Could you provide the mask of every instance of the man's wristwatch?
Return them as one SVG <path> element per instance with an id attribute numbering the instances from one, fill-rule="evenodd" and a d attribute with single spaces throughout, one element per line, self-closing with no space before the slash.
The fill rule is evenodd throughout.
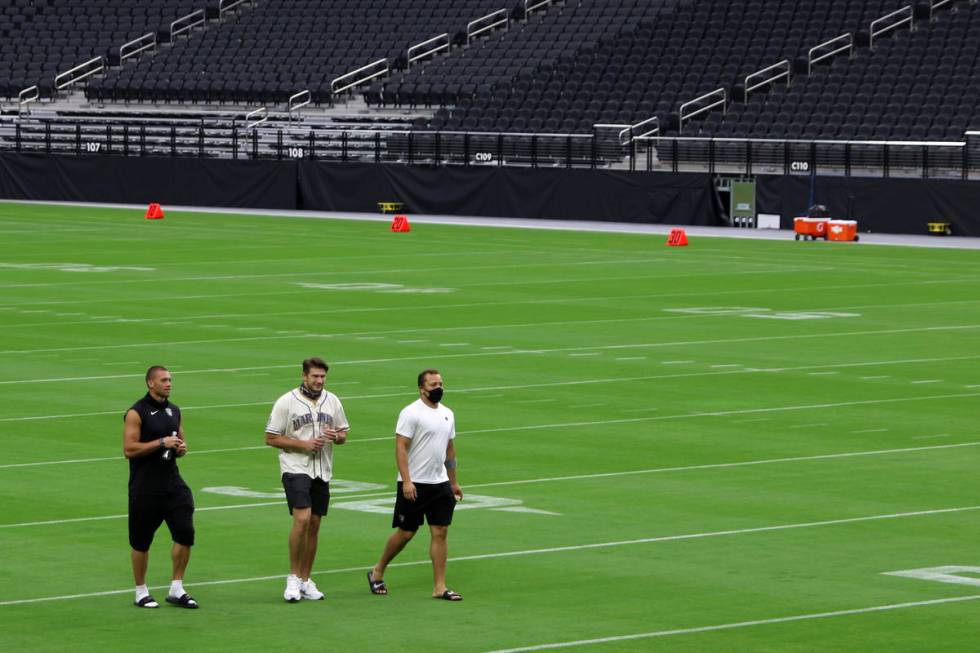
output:
<path id="1" fill-rule="evenodd" d="M 159 440 L 160 449 L 161 448 L 165 448 L 165 440 L 162 436 Z"/>

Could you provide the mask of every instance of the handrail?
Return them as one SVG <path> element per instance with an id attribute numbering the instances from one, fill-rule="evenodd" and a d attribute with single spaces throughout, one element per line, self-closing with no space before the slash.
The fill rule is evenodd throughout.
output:
<path id="1" fill-rule="evenodd" d="M 388 61 L 387 57 L 375 61 L 367 65 L 344 74 L 334 79 L 331 83 L 331 92 L 335 95 L 354 87 L 381 75 L 387 74 L 389 70 Z M 343 80 L 357 76 L 358 74 L 376 67 L 383 64 L 383 69 L 366 77 L 360 78 L 344 86 L 338 88 L 338 84 Z"/>
<path id="2" fill-rule="evenodd" d="M 935 11 L 941 7 L 946 5 L 950 5 L 956 2 L 956 0 L 930 0 L 929 9 L 929 17 L 932 21 L 934 16 Z"/>
<path id="3" fill-rule="evenodd" d="M 157 36 L 156 32 L 149 32 L 120 46 L 119 51 L 119 57 L 120 63 L 131 57 L 135 56 L 148 49 L 155 49 L 157 44 Z M 125 51 L 132 46 L 138 46 L 129 51 Z M 146 42 L 148 38 L 150 41 Z"/>
<path id="4" fill-rule="evenodd" d="M 910 32 L 915 30 L 914 19 L 914 14 L 912 5 L 908 5 L 870 22 L 869 50 L 874 50 L 874 37 L 884 34 L 901 26 L 908 23 Z M 876 27 L 879 23 L 886 22 L 900 15 L 905 15 L 905 17 L 877 31 Z"/>
<path id="5" fill-rule="evenodd" d="M 251 6 L 254 2 L 254 0 L 219 0 L 218 9 L 219 19 L 223 18 L 223 14 L 233 9 L 239 5 L 248 2 Z"/>
<path id="6" fill-rule="evenodd" d="M 448 33 L 443 33 L 432 38 L 409 47 L 406 52 L 407 58 L 407 64 L 410 66 L 413 62 L 431 55 L 433 55 L 442 50 L 448 50 L 450 47 L 450 39 Z M 413 52 L 423 48 L 428 45 L 440 40 L 444 41 L 442 44 L 427 50 L 421 54 L 413 56 Z"/>
<path id="7" fill-rule="evenodd" d="M 636 138 L 641 138 L 655 133 L 659 135 L 660 129 L 659 116 L 653 116 L 635 124 L 628 126 L 618 133 L 620 145 L 627 145 Z M 655 127 L 638 136 L 634 136 L 634 132 L 641 127 L 650 123 L 656 123 Z M 624 141 L 623 138 L 624 134 L 628 134 L 629 138 Z"/>
<path id="8" fill-rule="evenodd" d="M 780 144 L 786 143 L 797 144 L 843 145 L 906 146 L 919 146 L 961 148 L 967 143 L 956 141 L 887 141 L 853 140 L 805 139 L 779 139 L 720 137 L 662 136 L 657 137 L 644 137 L 643 140 L 673 140 L 691 142 L 704 142 L 708 141 L 721 142 Z M 979 136 L 980 132 L 976 132 Z"/>
<path id="9" fill-rule="evenodd" d="M 723 113 L 727 113 L 727 90 L 724 88 L 719 88 L 685 103 L 681 105 L 678 112 L 679 118 L 678 132 L 681 133 L 685 121 L 722 105 Z M 721 99 L 713 103 L 699 109 L 689 114 L 685 114 L 685 109 L 698 104 L 702 101 L 720 95 Z"/>
<path id="10" fill-rule="evenodd" d="M 101 72 L 105 69 L 104 57 L 98 56 L 60 74 L 55 77 L 55 89 L 61 90 L 94 74 Z M 96 63 L 99 65 L 77 77 L 72 76 L 74 73 L 91 66 Z M 62 82 L 66 77 L 68 81 Z"/>
<path id="11" fill-rule="evenodd" d="M 28 87 L 19 92 L 18 97 L 18 104 L 20 108 L 30 103 L 38 100 L 40 96 L 39 92 L 39 88 L 36 84 L 32 86 Z M 29 93 L 33 92 L 32 95 Z"/>
<path id="12" fill-rule="evenodd" d="M 310 104 L 312 100 L 312 96 L 310 91 L 307 89 L 291 95 L 288 101 L 288 110 L 290 113 L 303 107 Z M 303 96 L 305 96 L 305 100 L 299 101 Z"/>
<path id="13" fill-rule="evenodd" d="M 204 9 L 199 9 L 173 21 L 170 24 L 170 44 L 173 44 L 175 37 L 199 25 L 204 24 L 206 19 Z M 181 24 L 180 28 L 175 27 L 179 24 Z"/>
<path id="14" fill-rule="evenodd" d="M 744 78 L 744 89 L 745 101 L 747 101 L 749 94 L 753 91 L 771 84 L 784 77 L 786 78 L 786 83 L 787 89 L 790 85 L 791 79 L 791 65 L 789 59 L 785 59 L 777 63 L 748 75 Z M 754 78 L 764 77 L 767 73 L 779 68 L 784 68 L 785 70 L 777 75 L 769 77 L 758 83 L 753 85 L 749 82 Z"/>
<path id="15" fill-rule="evenodd" d="M 524 16 L 527 17 L 531 13 L 547 5 L 551 4 L 554 0 L 537 0 L 536 2 L 533 0 L 524 0 Z"/>
<path id="16" fill-rule="evenodd" d="M 813 65 L 845 51 L 849 51 L 849 56 L 853 56 L 853 45 L 854 39 L 852 33 L 844 33 L 846 34 L 833 38 L 809 49 L 807 59 L 807 75 L 811 74 Z M 815 58 L 814 53 L 819 50 L 828 46 L 834 45 L 841 42 L 847 42 L 843 46 L 821 55 Z"/>
<path id="17" fill-rule="evenodd" d="M 246 124 L 245 130 L 254 128 L 268 120 L 268 111 L 266 107 L 261 107 L 246 114 L 245 118 Z M 253 118 L 258 118 L 257 120 L 253 120 Z"/>
<path id="18" fill-rule="evenodd" d="M 469 44 L 470 40 L 477 35 L 500 25 L 504 25 L 509 24 L 509 17 L 507 9 L 501 9 L 469 22 L 466 29 L 467 44 Z M 476 25 L 487 21 L 493 21 L 475 30 L 471 29 Z M 503 18 L 499 20 L 494 20 L 502 14 Z"/>

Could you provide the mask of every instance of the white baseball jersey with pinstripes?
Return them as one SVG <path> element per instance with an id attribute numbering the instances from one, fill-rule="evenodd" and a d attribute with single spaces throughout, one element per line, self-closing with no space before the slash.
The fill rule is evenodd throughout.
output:
<path id="1" fill-rule="evenodd" d="M 280 397 L 275 403 L 266 427 L 266 432 L 300 440 L 311 440 L 321 433 L 325 425 L 342 431 L 350 427 L 339 399 L 332 393 L 322 389 L 320 396 L 314 401 L 303 396 L 297 388 Z M 303 451 L 295 452 L 280 449 L 279 456 L 281 473 L 305 474 L 311 477 L 329 481 L 332 476 L 333 443 L 327 441 L 320 453 Z"/>

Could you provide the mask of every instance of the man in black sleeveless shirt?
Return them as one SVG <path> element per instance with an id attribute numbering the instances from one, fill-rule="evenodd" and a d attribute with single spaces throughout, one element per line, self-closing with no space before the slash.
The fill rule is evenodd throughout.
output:
<path id="1" fill-rule="evenodd" d="M 145 583 L 149 549 L 157 529 L 165 520 L 174 541 L 172 549 L 173 578 L 166 602 L 185 608 L 198 608 L 197 602 L 184 591 L 182 580 L 194 541 L 193 498 L 190 490 L 179 474 L 176 459 L 187 452 L 182 426 L 180 409 L 169 401 L 173 378 L 164 366 L 151 366 L 146 373 L 147 394 L 127 411 L 124 418 L 124 454 L 130 465 L 129 488 L 129 538 L 132 549 L 131 555 L 136 588 L 135 605 L 142 608 L 156 608 L 160 606 L 150 595 Z"/>

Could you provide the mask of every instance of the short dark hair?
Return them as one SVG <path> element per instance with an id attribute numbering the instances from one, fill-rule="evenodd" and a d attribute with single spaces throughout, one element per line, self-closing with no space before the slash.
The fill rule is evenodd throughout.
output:
<path id="1" fill-rule="evenodd" d="M 308 374 L 310 370 L 315 368 L 324 370 L 325 372 L 329 370 L 329 365 L 322 359 L 318 357 L 310 357 L 302 361 L 303 371 L 304 374 Z"/>
<path id="2" fill-rule="evenodd" d="M 430 368 L 422 371 L 418 376 L 418 387 L 423 387 L 425 382 L 425 378 L 429 375 L 440 374 L 440 372 L 436 369 Z"/>
<path id="3" fill-rule="evenodd" d="M 168 368 L 161 365 L 153 365 L 147 369 L 145 379 L 147 385 L 151 379 L 157 371 L 169 371 Z"/>

